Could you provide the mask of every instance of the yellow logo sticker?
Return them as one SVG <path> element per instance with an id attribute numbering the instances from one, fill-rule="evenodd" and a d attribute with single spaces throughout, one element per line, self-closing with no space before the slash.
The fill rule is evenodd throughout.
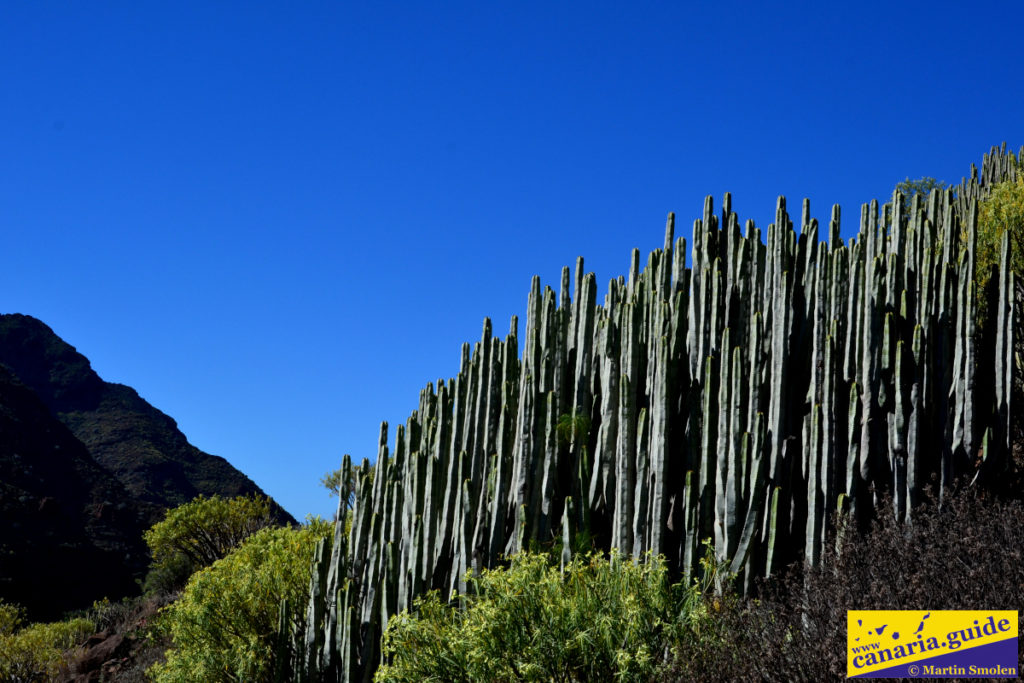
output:
<path id="1" fill-rule="evenodd" d="M 1000 611 L 850 610 L 847 622 L 847 677 L 868 678 L 888 677 L 897 678 L 968 678 L 1017 677 L 1018 657 L 1018 613 L 1014 611 Z"/>

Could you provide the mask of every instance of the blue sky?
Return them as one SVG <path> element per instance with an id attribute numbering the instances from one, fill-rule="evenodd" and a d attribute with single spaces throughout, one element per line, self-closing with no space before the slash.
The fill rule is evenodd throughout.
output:
<path id="1" fill-rule="evenodd" d="M 556 285 L 562 267 L 582 255 L 601 283 L 626 272 L 630 250 L 660 247 L 666 213 L 673 210 L 686 237 L 706 195 L 732 192 L 739 216 L 766 228 L 781 193 L 795 206 L 806 196 L 819 220 L 841 203 L 848 237 L 862 202 L 886 196 L 906 176 L 958 181 L 992 144 L 1024 145 L 1024 51 L 1021 47 L 1022 3 L 793 3 L 755 8 L 752 3 L 593 3 L 181 2 L 10 2 L 0 5 L 0 311 L 34 314 L 88 357 L 105 380 L 129 384 L 176 421 L 196 447 L 225 457 L 296 515 L 330 515 L 334 506 L 317 480 L 343 456 L 374 457 L 380 421 L 405 422 L 424 384 L 456 373 L 461 342 L 478 340 L 485 315 L 504 336 L 510 316 L 524 311 L 531 276 Z"/>

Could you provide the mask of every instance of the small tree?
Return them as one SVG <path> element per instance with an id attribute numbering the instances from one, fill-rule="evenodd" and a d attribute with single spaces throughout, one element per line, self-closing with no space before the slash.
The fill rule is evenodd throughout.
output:
<path id="1" fill-rule="evenodd" d="M 902 192 L 906 197 L 908 201 L 916 194 L 921 194 L 925 200 L 933 190 L 945 190 L 950 186 L 944 181 L 940 181 L 932 177 L 923 177 L 916 180 L 912 180 L 908 177 L 896 185 L 896 189 Z"/>
<path id="2" fill-rule="evenodd" d="M 332 497 L 341 496 L 343 471 L 340 467 L 339 469 L 325 473 L 320 480 L 321 485 L 326 489 Z M 346 505 L 349 510 L 353 509 L 356 501 L 356 487 L 360 473 L 360 469 L 356 467 L 352 467 L 347 489 L 349 493 L 346 501 Z M 372 482 L 375 470 L 370 468 L 367 474 L 370 482 Z M 351 457 L 346 454 L 346 457 Z"/>
<path id="3" fill-rule="evenodd" d="M 200 496 L 190 502 L 169 510 L 164 519 L 145 532 L 144 539 L 151 553 L 151 567 L 146 586 L 148 590 L 174 590 L 181 587 L 193 572 L 222 558 L 248 537 L 261 529 L 274 525 L 269 498 L 255 495 L 227 499 L 216 496 L 208 498 Z"/>

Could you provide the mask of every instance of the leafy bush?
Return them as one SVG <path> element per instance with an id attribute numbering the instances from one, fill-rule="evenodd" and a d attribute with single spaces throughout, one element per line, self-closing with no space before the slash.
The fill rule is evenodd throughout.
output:
<path id="1" fill-rule="evenodd" d="M 975 283 L 979 297 L 978 324 L 983 325 L 987 317 L 987 301 L 985 295 L 993 278 L 998 276 L 1002 236 L 1008 231 L 1010 235 L 1011 269 L 1018 278 L 1024 278 L 1024 172 L 1019 172 L 1015 181 L 1007 181 L 994 185 L 987 199 L 979 203 L 976 255 Z"/>
<path id="2" fill-rule="evenodd" d="M 80 618 L 61 622 L 32 624 L 21 628 L 22 613 L 19 607 L 0 602 L 0 680 L 26 682 L 51 681 L 66 667 L 68 651 L 94 631 L 94 624 L 86 619 Z"/>
<path id="3" fill-rule="evenodd" d="M 165 663 L 154 665 L 149 674 L 160 683 L 195 681 L 261 681 L 270 679 L 276 662 L 274 649 L 280 605 L 283 599 L 298 607 L 294 618 L 298 623 L 308 598 L 310 562 L 317 540 L 331 538 L 333 525 L 320 519 L 299 528 L 266 528 L 252 535 L 226 556 L 192 576 L 178 601 L 163 609 L 159 617 L 159 628 L 173 639 L 173 648 L 168 651 Z"/>
<path id="4" fill-rule="evenodd" d="M 0 599 L 0 636 L 13 634 L 23 621 L 24 617 L 24 611 L 20 606 L 7 603 Z"/>
<path id="5" fill-rule="evenodd" d="M 524 552 L 512 558 L 510 567 L 492 570 L 468 578 L 470 595 L 461 596 L 462 610 L 442 603 L 436 591 L 416 600 L 414 613 L 404 612 L 389 621 L 383 643 L 384 663 L 376 674 L 378 682 L 474 680 L 485 681 L 649 681 L 680 624 L 699 601 L 698 591 L 670 586 L 664 559 L 650 557 L 642 564 L 613 553 L 609 560 L 597 555 L 576 557 L 563 572 L 545 555 Z"/>
<path id="6" fill-rule="evenodd" d="M 843 680 L 846 675 L 846 611 L 853 609 L 1024 609 L 1024 506 L 1019 502 L 985 501 L 972 489 L 949 495 L 940 509 L 934 502 L 920 506 L 911 525 L 900 524 L 886 513 L 866 535 L 849 534 L 836 554 L 828 556 L 820 567 L 804 572 L 795 569 L 780 580 L 767 583 L 759 600 L 729 600 L 707 625 L 716 636 L 699 640 L 679 640 L 670 680 L 735 681 L 808 681 Z M 891 502 L 879 509 L 891 509 Z"/>
<path id="7" fill-rule="evenodd" d="M 200 496 L 190 502 L 167 511 L 165 518 L 145 532 L 144 539 L 152 555 L 150 572 L 145 585 L 147 592 L 178 590 L 193 572 L 222 558 L 231 550 L 256 531 L 273 525 L 269 498 L 253 495 L 227 499 L 216 496 L 208 498 Z"/>
<path id="8" fill-rule="evenodd" d="M 999 183 L 993 186 L 988 197 L 979 204 L 978 233 L 978 265 L 995 266 L 999 265 L 1000 243 L 1003 235 L 1008 229 L 1011 235 L 1012 261 L 1012 269 L 1017 273 L 1024 273 L 1024 173 L 1018 173 L 1016 180 Z"/>

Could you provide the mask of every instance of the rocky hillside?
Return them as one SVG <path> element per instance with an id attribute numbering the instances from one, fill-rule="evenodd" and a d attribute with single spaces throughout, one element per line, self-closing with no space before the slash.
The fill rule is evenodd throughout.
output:
<path id="1" fill-rule="evenodd" d="M 0 599 L 23 604 L 33 618 L 57 618 L 65 609 L 86 606 L 99 597 L 130 594 L 135 588 L 134 579 L 146 566 L 145 548 L 141 538 L 145 518 L 136 501 L 122 484 L 94 460 L 85 446 L 52 415 L 42 400 L 4 368 L 0 368 L 0 530 Z"/>
<path id="2" fill-rule="evenodd" d="M 148 562 L 140 533 L 163 515 L 163 511 L 202 494 L 231 496 L 262 492 L 251 480 L 220 457 L 205 453 L 190 444 L 171 418 L 144 401 L 131 387 L 104 382 L 91 368 L 89 361 L 39 320 L 19 314 L 0 316 L 0 530 L 0 598 L 25 605 L 33 619 L 52 618 L 105 596 L 113 599 L 132 593 Z M 281 521 L 294 521 L 282 508 L 277 509 Z"/>

